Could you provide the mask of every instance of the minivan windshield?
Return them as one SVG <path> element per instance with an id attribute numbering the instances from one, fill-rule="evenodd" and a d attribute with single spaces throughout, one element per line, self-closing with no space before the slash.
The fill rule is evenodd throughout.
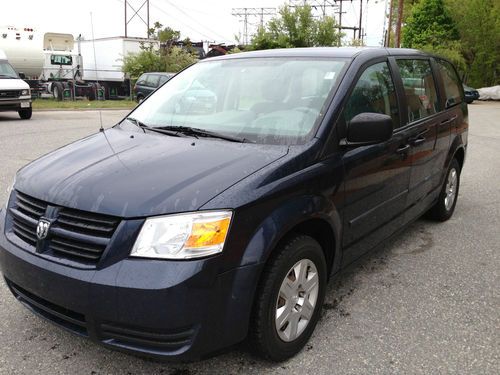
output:
<path id="1" fill-rule="evenodd" d="M 9 63 L 5 61 L 0 61 L 0 79 L 11 79 L 11 78 L 15 79 L 19 78 L 17 74 Z"/>
<path id="2" fill-rule="evenodd" d="M 327 100 L 347 61 L 343 59 L 335 59 L 262 57 L 264 58 L 241 58 L 221 60 L 206 60 L 183 71 L 175 76 L 140 105 L 130 116 L 148 127 L 175 129 L 176 127 L 201 129 L 215 133 L 247 140 L 251 142 L 271 144 L 301 144 L 312 136 Z"/>

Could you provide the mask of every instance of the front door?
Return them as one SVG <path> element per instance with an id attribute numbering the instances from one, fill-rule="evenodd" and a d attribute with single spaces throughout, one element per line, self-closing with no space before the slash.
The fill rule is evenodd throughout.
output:
<path id="1" fill-rule="evenodd" d="M 378 144 L 347 149 L 342 157 L 345 170 L 345 194 L 343 216 L 344 229 L 342 242 L 344 250 L 343 264 L 349 263 L 390 235 L 401 225 L 400 219 L 403 215 L 406 206 L 410 176 L 410 165 L 408 137 L 408 130 L 398 128 L 400 123 L 400 112 L 393 78 L 387 60 L 367 67 L 357 81 L 347 101 L 340 119 L 341 128 L 347 126 L 350 120 L 359 113 L 383 113 L 391 116 L 394 123 L 394 132 L 392 138 L 388 141 Z"/>

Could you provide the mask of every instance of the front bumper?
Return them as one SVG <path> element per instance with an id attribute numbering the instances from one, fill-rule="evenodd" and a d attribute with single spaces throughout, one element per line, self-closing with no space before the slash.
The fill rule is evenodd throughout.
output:
<path id="1" fill-rule="evenodd" d="M 0 99 L 0 112 L 3 111 L 17 111 L 25 109 L 28 109 L 32 107 L 32 102 L 31 97 L 25 97 L 27 98 L 9 99 Z"/>
<path id="2" fill-rule="evenodd" d="M 8 286 L 16 298 L 34 312 L 68 330 L 111 348 L 163 359 L 194 360 L 243 340 L 246 335 L 254 291 L 261 265 L 253 265 L 219 273 L 220 266 L 218 257 L 189 261 L 165 261 L 126 258 L 102 269 L 78 269 L 50 261 L 20 248 L 9 241 L 4 234 L 5 213 L 0 211 L 0 267 Z"/>

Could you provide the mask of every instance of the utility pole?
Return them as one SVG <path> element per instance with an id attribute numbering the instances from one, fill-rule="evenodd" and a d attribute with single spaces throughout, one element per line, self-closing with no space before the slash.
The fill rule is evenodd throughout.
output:
<path id="1" fill-rule="evenodd" d="M 124 24 L 125 38 L 129 37 L 128 36 L 127 31 L 127 4 L 128 6 L 127 1 L 128 0 L 124 0 Z"/>
<path id="2" fill-rule="evenodd" d="M 149 0 L 144 0 L 141 4 L 137 10 L 130 4 L 130 0 L 124 0 L 124 16 L 125 25 L 124 23 L 125 33 L 125 37 L 128 37 L 128 25 L 136 16 L 145 24 L 147 28 L 147 32 L 146 34 L 149 39 L 150 31 L 150 17 L 149 6 L 150 8 Z M 144 6 L 146 6 L 146 20 L 144 20 L 139 13 Z M 128 18 L 127 9 L 130 8 L 134 12 L 132 16 Z"/>
<path id="3" fill-rule="evenodd" d="M 403 0 L 399 0 L 398 3 L 398 16 L 396 26 L 396 37 L 395 35 L 396 41 L 395 46 L 396 48 L 400 48 L 401 34 L 401 28 L 403 13 Z"/>
<path id="4" fill-rule="evenodd" d="M 360 7 L 359 18 L 359 22 L 358 39 L 361 40 L 362 38 L 362 23 L 363 5 L 363 0 L 360 0 Z"/>
<path id="5" fill-rule="evenodd" d="M 262 7 L 260 8 L 232 8 L 232 15 L 239 18 L 243 18 L 243 42 L 246 46 L 248 44 L 249 40 L 248 26 L 250 17 L 260 17 L 260 24 L 262 28 L 264 25 L 264 16 L 272 16 L 276 14 L 276 8 L 266 8 Z"/>

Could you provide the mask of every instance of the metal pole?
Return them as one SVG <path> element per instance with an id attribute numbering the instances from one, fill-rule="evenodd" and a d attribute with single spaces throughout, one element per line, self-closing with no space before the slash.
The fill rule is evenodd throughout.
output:
<path id="1" fill-rule="evenodd" d="M 361 40 L 362 36 L 362 22 L 363 4 L 363 0 L 360 0 L 360 9 L 359 26 L 358 39 Z"/>
<path id="2" fill-rule="evenodd" d="M 124 17 L 125 24 L 124 22 L 125 32 L 125 37 L 127 37 L 127 0 L 124 0 L 124 5 L 125 5 L 124 9 L 124 13 L 125 19 Z"/>
<path id="3" fill-rule="evenodd" d="M 343 14 L 342 7 L 343 1 L 341 0 L 339 6 L 340 4 L 339 11 L 339 25 L 340 27 L 339 32 L 339 36 L 338 45 L 339 47 L 341 46 L 341 42 L 342 24 L 342 12 Z"/>
<path id="4" fill-rule="evenodd" d="M 247 10 L 245 7 L 244 22 L 244 44 L 247 45 L 248 45 L 248 15 Z"/>
<path id="5" fill-rule="evenodd" d="M 398 17 L 396 27 L 396 48 L 400 48 L 401 31 L 401 27 L 403 12 L 403 0 L 399 0 L 398 5 Z"/>
<path id="6" fill-rule="evenodd" d="M 147 0 L 147 37 L 149 40 L 150 26 L 150 20 L 149 9 L 150 11 L 149 7 L 150 3 L 149 5 L 149 0 Z"/>
<path id="7" fill-rule="evenodd" d="M 389 24 L 387 30 L 387 36 L 386 43 L 386 47 L 390 47 L 390 43 L 392 27 L 393 6 L 393 0 L 390 1 L 389 14 Z"/>

